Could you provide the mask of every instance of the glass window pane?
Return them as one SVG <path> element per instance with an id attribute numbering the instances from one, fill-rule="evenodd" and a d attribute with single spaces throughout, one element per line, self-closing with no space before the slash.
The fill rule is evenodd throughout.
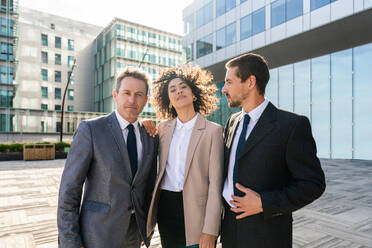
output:
<path id="1" fill-rule="evenodd" d="M 219 30 L 216 33 L 216 50 L 218 50 L 225 47 L 226 43 L 225 36 L 225 28 L 223 28 Z"/>
<path id="2" fill-rule="evenodd" d="M 204 9 L 203 7 L 204 15 L 204 24 L 206 24 L 210 22 L 211 20 L 212 22 L 213 16 L 213 3 L 212 1 L 205 5 Z"/>
<path id="3" fill-rule="evenodd" d="M 266 87 L 265 94 L 266 98 L 273 104 L 276 106 L 278 106 L 278 69 L 271 69 L 270 72 L 270 79 Z"/>
<path id="4" fill-rule="evenodd" d="M 42 46 L 48 46 L 48 36 L 44 34 L 41 34 L 41 40 Z"/>
<path id="5" fill-rule="evenodd" d="M 213 34 L 210 34 L 202 39 L 197 41 L 197 58 L 201 57 L 202 56 L 206 55 L 212 52 L 213 50 Z"/>
<path id="6" fill-rule="evenodd" d="M 204 23 L 204 19 L 203 8 L 200 8 L 197 12 L 196 16 L 197 22 L 197 28 L 201 27 Z"/>
<path id="7" fill-rule="evenodd" d="M 272 3 L 271 4 L 271 27 L 274 27 L 285 22 L 285 11 L 286 9 L 285 4 L 285 0 L 278 0 Z"/>
<path id="8" fill-rule="evenodd" d="M 253 30 L 252 35 L 254 35 L 262 32 L 265 31 L 265 7 L 264 7 L 260 9 L 254 12 L 253 11 L 252 18 L 253 27 L 252 32 Z"/>
<path id="9" fill-rule="evenodd" d="M 311 71 L 312 79 L 312 128 L 318 151 L 317 155 L 322 158 L 329 158 L 330 156 L 330 89 L 330 81 L 329 77 L 330 73 L 330 55 L 326 55 L 311 60 L 312 66 L 312 73 Z"/>
<path id="10" fill-rule="evenodd" d="M 216 17 L 217 17 L 225 13 L 226 6 L 225 5 L 225 0 L 216 0 Z"/>
<path id="11" fill-rule="evenodd" d="M 226 12 L 227 12 L 232 9 L 236 7 L 236 0 L 226 0 Z"/>
<path id="12" fill-rule="evenodd" d="M 331 93 L 332 97 L 331 108 L 331 120 L 332 124 L 331 133 L 331 146 L 332 158 L 348 159 L 352 158 L 352 49 L 347 50 L 331 54 L 331 70 L 332 74 L 331 81 Z"/>
<path id="13" fill-rule="evenodd" d="M 69 38 L 68 43 L 68 50 L 69 50 L 73 51 L 74 49 L 74 40 L 70 40 Z M 124 29 L 123 31 L 123 36 L 124 34 Z"/>
<path id="14" fill-rule="evenodd" d="M 354 48 L 354 98 L 355 96 L 354 105 L 354 120 L 355 124 L 354 129 L 354 157 L 360 159 L 372 159 L 372 116 L 371 112 L 372 100 L 372 85 L 371 81 L 372 77 L 371 63 L 372 53 L 372 43 L 366 45 Z"/>
<path id="15" fill-rule="evenodd" d="M 319 8 L 324 6 L 330 3 L 330 0 L 311 0 L 311 11 L 312 11 Z"/>
<path id="16" fill-rule="evenodd" d="M 252 36 L 252 15 L 249 15 L 242 18 L 241 17 L 240 24 L 240 39 L 243 40 Z"/>
<path id="17" fill-rule="evenodd" d="M 61 65 L 61 54 L 55 54 L 55 64 L 57 65 Z"/>
<path id="18" fill-rule="evenodd" d="M 61 38 L 59 37 L 55 37 L 55 48 L 61 48 Z"/>
<path id="19" fill-rule="evenodd" d="M 299 62 L 294 64 L 294 83 L 295 81 L 294 90 L 294 112 L 299 113 L 297 114 L 303 115 L 311 119 L 310 112 L 310 60 L 306 60 L 306 61 Z"/>
<path id="20" fill-rule="evenodd" d="M 285 110 L 289 111 L 293 111 L 293 64 L 291 64 L 279 68 L 279 81 L 278 79 L 279 85 L 279 107 Z"/>
<path id="21" fill-rule="evenodd" d="M 288 21 L 302 15 L 303 13 L 303 0 L 285 0 L 287 1 L 286 6 L 286 20 Z"/>
<path id="22" fill-rule="evenodd" d="M 227 26 L 226 29 L 226 46 L 228 46 L 234 44 L 236 41 L 236 24 L 234 21 L 233 23 Z"/>

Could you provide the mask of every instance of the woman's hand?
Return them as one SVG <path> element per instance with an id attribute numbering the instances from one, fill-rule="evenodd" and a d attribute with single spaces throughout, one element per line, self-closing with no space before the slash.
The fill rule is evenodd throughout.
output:
<path id="1" fill-rule="evenodd" d="M 147 132 L 150 136 L 155 137 L 157 133 L 158 130 L 157 129 L 154 122 L 150 119 L 145 119 L 141 121 L 142 124 L 145 128 Z"/>
<path id="2" fill-rule="evenodd" d="M 201 237 L 200 238 L 199 244 L 199 248 L 214 248 L 215 246 L 215 242 L 217 237 L 213 235 L 202 233 Z"/>

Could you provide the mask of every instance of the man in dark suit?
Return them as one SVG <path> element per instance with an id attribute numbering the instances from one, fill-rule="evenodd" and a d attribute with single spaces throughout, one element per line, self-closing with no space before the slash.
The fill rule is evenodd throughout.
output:
<path id="1" fill-rule="evenodd" d="M 309 121 L 306 117 L 278 109 L 264 97 L 265 88 L 269 80 L 269 72 L 267 63 L 262 56 L 255 54 L 245 54 L 229 61 L 226 65 L 227 70 L 222 93 L 226 95 L 230 107 L 242 107 L 242 111 L 232 115 L 226 125 L 224 133 L 225 147 L 225 164 L 223 193 L 225 212 L 222 224 L 221 240 L 223 248 L 271 248 L 292 247 L 292 212 L 305 206 L 321 196 L 325 189 L 325 178 L 319 160 L 316 155 L 316 145 L 313 138 Z"/>
<path id="2" fill-rule="evenodd" d="M 58 205 L 58 215 L 59 247 L 74 248 L 101 248 L 106 247 L 119 248 L 139 248 L 142 241 L 149 247 L 149 240 L 146 235 L 146 220 L 156 177 L 158 138 L 150 137 L 137 119 L 148 99 L 147 93 L 150 80 L 145 72 L 132 68 L 126 68 L 118 77 L 113 96 L 117 106 L 115 111 L 108 116 L 81 122 L 74 136 L 61 180 Z M 84 196 L 81 204 L 83 185 L 84 184 Z"/>

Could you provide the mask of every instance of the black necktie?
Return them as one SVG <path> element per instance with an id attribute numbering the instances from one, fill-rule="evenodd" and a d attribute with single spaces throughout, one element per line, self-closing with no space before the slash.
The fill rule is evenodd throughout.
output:
<path id="1" fill-rule="evenodd" d="M 238 166 L 238 162 L 239 156 L 245 144 L 246 140 L 245 138 L 246 136 L 248 124 L 250 120 L 250 116 L 247 114 L 245 114 L 244 117 L 243 126 L 239 139 L 237 147 L 235 156 L 235 160 L 233 172 L 233 177 L 234 191 L 234 195 L 239 196 L 241 195 L 235 185 L 237 182 Z"/>
<path id="2" fill-rule="evenodd" d="M 127 144 L 127 148 L 129 156 L 132 173 L 132 177 L 134 178 L 137 171 L 138 165 L 137 149 L 135 132 L 134 131 L 134 126 L 131 124 L 130 123 L 127 127 L 128 131 Z"/>

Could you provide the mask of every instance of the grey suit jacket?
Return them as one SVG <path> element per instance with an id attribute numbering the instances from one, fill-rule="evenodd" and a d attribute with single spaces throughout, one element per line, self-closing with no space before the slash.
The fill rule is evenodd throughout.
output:
<path id="1" fill-rule="evenodd" d="M 107 116 L 81 122 L 74 136 L 62 176 L 59 195 L 57 220 L 59 235 L 59 247 L 76 247 L 85 246 L 86 248 L 123 247 L 123 240 L 129 226 L 132 209 L 135 210 L 136 218 L 142 238 L 149 247 L 149 241 L 146 235 L 146 220 L 156 177 L 157 163 L 158 139 L 148 135 L 141 124 L 140 129 L 143 151 L 142 161 L 134 178 L 132 176 L 129 158 L 125 142 L 117 119 L 114 112 Z M 82 202 L 81 199 L 84 184 L 84 196 Z"/>

